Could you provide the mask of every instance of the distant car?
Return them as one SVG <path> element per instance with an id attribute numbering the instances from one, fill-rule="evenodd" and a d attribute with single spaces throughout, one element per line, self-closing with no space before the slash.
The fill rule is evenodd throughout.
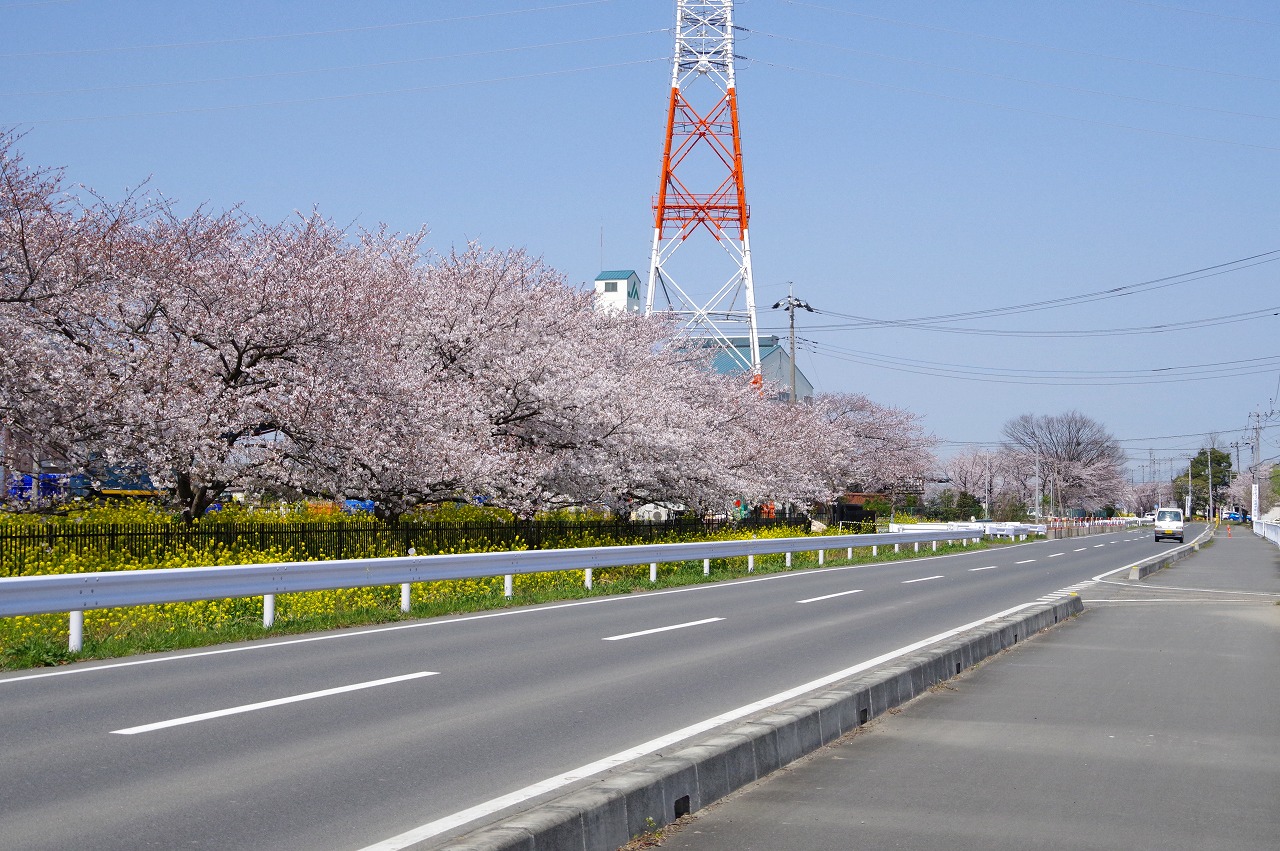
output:
<path id="1" fill-rule="evenodd" d="M 1148 512 L 1142 516 L 1141 521 L 1143 523 L 1154 522 L 1156 517 L 1155 512 Z"/>
<path id="2" fill-rule="evenodd" d="M 1184 520 L 1182 511 L 1178 509 L 1160 509 L 1155 516 L 1154 540 L 1158 542 L 1165 538 L 1174 538 L 1181 544 L 1184 540 Z"/>
<path id="3" fill-rule="evenodd" d="M 1229 521 L 1235 522 L 1239 522 L 1242 520 L 1242 516 L 1236 512 L 1230 512 L 1225 515 L 1225 519 Z"/>

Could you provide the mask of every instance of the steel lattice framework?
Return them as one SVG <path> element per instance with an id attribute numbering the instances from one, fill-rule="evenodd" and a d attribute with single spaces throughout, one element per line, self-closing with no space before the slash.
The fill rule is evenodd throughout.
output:
<path id="1" fill-rule="evenodd" d="M 645 312 L 652 315 L 656 293 L 662 293 L 670 310 L 679 316 L 685 334 L 709 338 L 734 356 L 757 384 L 760 380 L 760 358 L 748 228 L 749 212 L 744 189 L 743 162 L 735 86 L 733 0 L 678 0 L 671 90 L 659 189 L 654 202 L 655 222 Z M 708 232 L 727 253 L 732 266 L 722 283 L 694 286 L 678 281 L 672 273 L 671 256 L 692 236 L 702 230 Z M 750 346 L 733 346 L 730 340 L 746 336 Z"/>

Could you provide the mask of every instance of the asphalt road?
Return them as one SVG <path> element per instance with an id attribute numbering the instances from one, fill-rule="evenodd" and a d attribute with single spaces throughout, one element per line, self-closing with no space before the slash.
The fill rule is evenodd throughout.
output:
<path id="1" fill-rule="evenodd" d="M 827 747 L 695 814 L 663 847 L 688 851 L 790 851 L 907 848 L 916 851 L 1020 851 L 1036 848 L 1077 851 L 1275 851 L 1280 833 L 1280 666 L 1280 550 L 1238 526 L 1232 539 L 1222 527 L 1210 547 L 1137 583 L 1115 577 L 1084 590 L 1085 613 L 985 662 Z"/>
<path id="2" fill-rule="evenodd" d="M 936 634 L 1025 603 L 1087 587 L 1092 578 L 1175 545 L 1136 531 L 850 568 L 813 569 L 731 582 L 139 658 L 0 676 L 0 847 L 28 849 L 251 848 L 360 849 Z"/>

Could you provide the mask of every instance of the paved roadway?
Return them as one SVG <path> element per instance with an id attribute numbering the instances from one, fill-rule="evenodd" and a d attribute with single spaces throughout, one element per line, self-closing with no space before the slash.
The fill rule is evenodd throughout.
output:
<path id="1" fill-rule="evenodd" d="M 1154 851 L 1272 851 L 1280 846 L 1280 602 L 1280 550 L 1246 532 L 1228 539 L 1222 529 L 1211 546 L 1138 584 L 1117 577 L 1084 589 L 1085 614 L 999 656 L 831 746 L 701 812 L 663 845 L 674 851 L 806 851 L 819 848 L 860 849 L 909 848 L 918 851 L 1020 851 L 1031 848 Z"/>
<path id="2" fill-rule="evenodd" d="M 125 849 L 189 847 L 307 849 L 362 848 L 896 649 L 1028 602 L 1089 586 L 1093 577 L 1173 546 L 1138 530 L 1101 536 L 1032 543 L 950 556 L 773 575 L 725 583 L 347 631 L 0 676 L 0 847 L 28 849 Z"/>

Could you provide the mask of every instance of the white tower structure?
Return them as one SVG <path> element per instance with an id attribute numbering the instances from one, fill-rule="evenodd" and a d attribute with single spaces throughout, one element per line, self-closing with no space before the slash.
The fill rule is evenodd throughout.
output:
<path id="1" fill-rule="evenodd" d="M 735 85 L 733 0 L 677 0 L 675 48 L 666 135 L 658 194 L 654 200 L 655 224 L 645 305 L 646 314 L 653 314 L 659 293 L 667 305 L 655 309 L 674 311 L 684 332 L 730 351 L 754 384 L 761 381 L 760 354 L 748 232 L 749 209 L 745 198 L 742 155 Z M 723 250 L 719 272 L 675 267 L 672 256 L 692 237 L 704 230 Z"/>

